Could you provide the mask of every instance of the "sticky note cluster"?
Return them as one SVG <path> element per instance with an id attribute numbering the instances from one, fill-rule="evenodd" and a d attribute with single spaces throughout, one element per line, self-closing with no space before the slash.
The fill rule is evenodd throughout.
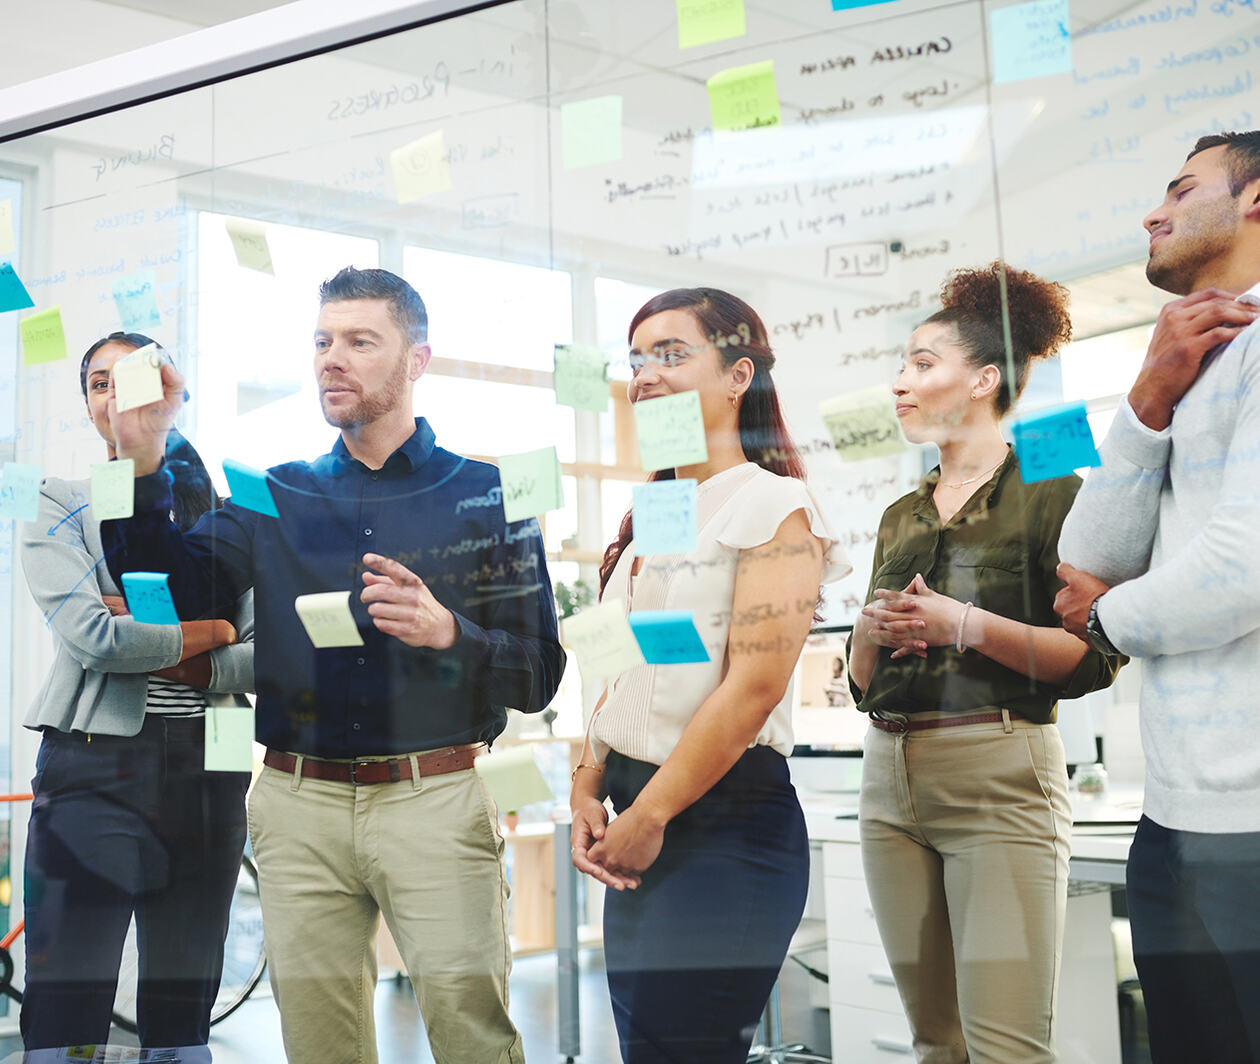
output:
<path id="1" fill-rule="evenodd" d="M 633 487 L 632 512 L 634 554 L 641 555 L 688 553 L 697 550 L 697 480 L 684 478 L 646 483 Z"/>
<path id="2" fill-rule="evenodd" d="M 1067 475 L 1080 467 L 1098 467 L 1101 463 L 1088 422 L 1085 402 L 1077 402 L 1017 419 L 1011 426 L 1014 445 L 1020 465 L 1021 478 L 1026 484 Z"/>
<path id="3" fill-rule="evenodd" d="M 554 446 L 519 454 L 502 456 L 499 462 L 504 519 L 509 522 L 521 520 L 563 507 L 563 495 L 560 466 Z"/>
<path id="4" fill-rule="evenodd" d="M 887 387 L 874 387 L 834 397 L 820 404 L 819 411 L 831 437 L 836 454 L 844 461 L 853 461 L 895 454 L 906 449 L 894 408 L 893 396 Z"/>
<path id="5" fill-rule="evenodd" d="M 175 625 L 180 623 L 168 585 L 168 573 L 138 572 L 122 573 L 122 584 L 129 612 L 137 622 L 152 624 Z"/>
<path id="6" fill-rule="evenodd" d="M 411 202 L 450 189 L 452 185 L 451 169 L 442 131 L 438 130 L 392 151 L 389 159 L 395 185 L 396 198 L 401 203 Z"/>
<path id="7" fill-rule="evenodd" d="M 553 382 L 557 403 L 577 409 L 602 413 L 607 411 L 610 397 L 608 378 L 608 359 L 599 349 L 577 345 L 556 345 L 555 350 Z"/>
<path id="8" fill-rule="evenodd" d="M 233 504 L 273 517 L 279 517 L 267 480 L 267 474 L 227 457 L 222 463 L 229 487 L 230 497 Z"/>
<path id="9" fill-rule="evenodd" d="M 67 347 L 59 307 L 51 307 L 23 319 L 20 324 L 20 331 L 25 365 L 32 365 L 64 360 L 67 354 Z"/>
<path id="10" fill-rule="evenodd" d="M 349 606 L 351 590 L 302 595 L 295 599 L 295 609 L 313 645 L 317 648 L 326 648 L 348 646 L 360 646 L 364 644 Z"/>
<path id="11" fill-rule="evenodd" d="M 474 767 L 498 807 L 505 811 L 513 811 L 531 803 L 543 801 L 554 802 L 556 798 L 537 763 L 534 745 L 522 744 L 505 748 L 499 748 L 475 758 Z"/>
<path id="12" fill-rule="evenodd" d="M 40 466 L 6 461 L 0 471 L 0 518 L 29 521 L 35 521 L 38 514 L 39 494 L 42 482 L 42 474 Z"/>
<path id="13" fill-rule="evenodd" d="M 773 62 L 768 60 L 722 71 L 706 81 L 714 130 L 743 130 L 780 124 L 780 108 Z"/>
<path id="14" fill-rule="evenodd" d="M 993 51 L 993 76 L 996 84 L 1071 72 L 1073 68 L 1069 0 L 1031 0 L 1025 3 L 990 9 L 990 33 Z"/>
<path id="15" fill-rule="evenodd" d="M 253 706 L 209 706 L 206 711 L 204 769 L 210 771 L 250 772 L 253 767 L 253 743 L 255 731 L 255 719 Z"/>
<path id="16" fill-rule="evenodd" d="M 644 658 L 627 620 L 624 600 L 609 598 L 594 606 L 585 608 L 580 612 L 562 622 L 562 637 L 565 644 L 575 652 L 583 679 L 589 682 L 613 677 L 644 662 Z"/>
<path id="17" fill-rule="evenodd" d="M 707 461 L 708 453 L 699 394 L 696 390 L 637 401 L 633 406 L 641 467 L 648 472 Z"/>
<path id="18" fill-rule="evenodd" d="M 111 374 L 118 412 L 122 412 L 160 401 L 165 397 L 161 374 L 161 357 L 155 343 L 135 350 L 114 363 Z"/>
<path id="19" fill-rule="evenodd" d="M 130 518 L 134 512 L 134 461 L 130 459 L 119 459 L 92 466 L 90 475 L 92 516 L 98 521 Z"/>
<path id="20" fill-rule="evenodd" d="M 697 663 L 710 661 L 710 657 L 696 628 L 692 611 L 632 611 L 627 618 L 646 663 L 654 665 Z"/>

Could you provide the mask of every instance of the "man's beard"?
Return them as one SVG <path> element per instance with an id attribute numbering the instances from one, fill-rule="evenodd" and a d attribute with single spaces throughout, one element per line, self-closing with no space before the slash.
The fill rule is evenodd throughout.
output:
<path id="1" fill-rule="evenodd" d="M 1227 257 L 1235 241 L 1236 198 L 1223 196 L 1218 200 L 1202 205 L 1176 223 L 1173 230 L 1156 248 L 1157 254 L 1149 259 L 1145 270 L 1148 281 L 1160 289 L 1179 296 L 1190 294 L 1203 267 L 1214 259 Z"/>
<path id="2" fill-rule="evenodd" d="M 331 409 L 321 400 L 321 407 L 327 423 L 340 429 L 355 428 L 377 420 L 394 411 L 405 393 L 408 380 L 408 361 L 405 356 L 400 358 L 394 371 L 378 391 L 361 396 L 352 406 Z"/>

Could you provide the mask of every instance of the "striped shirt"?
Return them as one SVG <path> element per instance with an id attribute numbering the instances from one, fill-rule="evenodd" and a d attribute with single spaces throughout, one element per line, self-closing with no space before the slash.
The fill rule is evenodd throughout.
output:
<path id="1" fill-rule="evenodd" d="M 193 716 L 204 715 L 207 703 L 204 691 L 190 686 L 155 675 L 149 675 L 146 702 L 146 713 L 158 714 L 170 716 Z"/>

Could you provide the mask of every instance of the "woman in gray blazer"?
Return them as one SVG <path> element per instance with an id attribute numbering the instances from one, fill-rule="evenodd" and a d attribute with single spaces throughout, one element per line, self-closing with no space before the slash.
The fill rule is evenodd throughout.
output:
<path id="1" fill-rule="evenodd" d="M 27 1050 L 106 1042 L 122 947 L 133 914 L 140 957 L 137 1018 L 142 1047 L 200 1046 L 208 1040 L 210 1009 L 218 989 L 230 903 L 245 842 L 244 798 L 249 772 L 209 772 L 204 769 L 204 729 L 208 705 L 249 704 L 242 693 L 253 689 L 252 598 L 239 601 L 236 617 L 188 620 L 172 626 L 135 622 L 103 562 L 98 520 L 92 514 L 89 482 L 46 479 L 43 483 L 38 521 L 26 523 L 21 554 L 26 580 L 55 642 L 55 662 L 24 723 L 44 734 L 36 762 L 25 868 L 26 984 L 20 1025 Z M 151 341 L 138 333 L 114 333 L 93 345 L 83 357 L 80 376 L 88 414 L 114 460 L 115 454 L 106 408 L 114 362 Z M 203 464 L 188 442 L 173 432 L 165 464 L 175 481 L 176 519 L 185 528 L 218 502 Z"/>

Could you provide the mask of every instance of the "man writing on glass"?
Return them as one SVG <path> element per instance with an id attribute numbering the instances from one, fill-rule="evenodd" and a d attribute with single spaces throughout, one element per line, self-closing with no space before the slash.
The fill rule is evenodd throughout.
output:
<path id="1" fill-rule="evenodd" d="M 379 912 L 395 937 L 412 981 L 435 1058 L 443 1064 L 521 1064 L 522 1042 L 507 1013 L 507 890 L 496 810 L 473 767 L 474 757 L 505 728 L 507 707 L 540 712 L 556 692 L 564 665 L 542 542 L 535 521 L 505 524 L 497 470 L 438 448 L 426 419 L 412 417 L 412 389 L 429 362 L 426 307 L 409 284 L 387 271 L 345 269 L 323 285 L 313 361 L 324 417 L 341 432 L 331 451 L 312 462 L 293 462 L 271 469 L 266 479 L 280 516 L 272 518 L 230 502 L 182 535 L 169 520 L 169 479 L 161 466 L 162 440 L 182 397 L 183 382 L 170 366 L 162 369 L 165 400 L 121 413 L 110 403 L 119 456 L 135 459 L 135 513 L 131 519 L 105 523 L 103 541 L 111 572 L 165 571 L 181 617 L 212 613 L 253 586 L 256 605 L 257 738 L 268 750 L 249 807 L 272 985 L 281 1015 L 286 1054 L 293 1064 L 374 1062 L 375 927 Z M 297 596 L 362 587 L 348 602 L 361 645 L 314 648 L 294 608 Z"/>

